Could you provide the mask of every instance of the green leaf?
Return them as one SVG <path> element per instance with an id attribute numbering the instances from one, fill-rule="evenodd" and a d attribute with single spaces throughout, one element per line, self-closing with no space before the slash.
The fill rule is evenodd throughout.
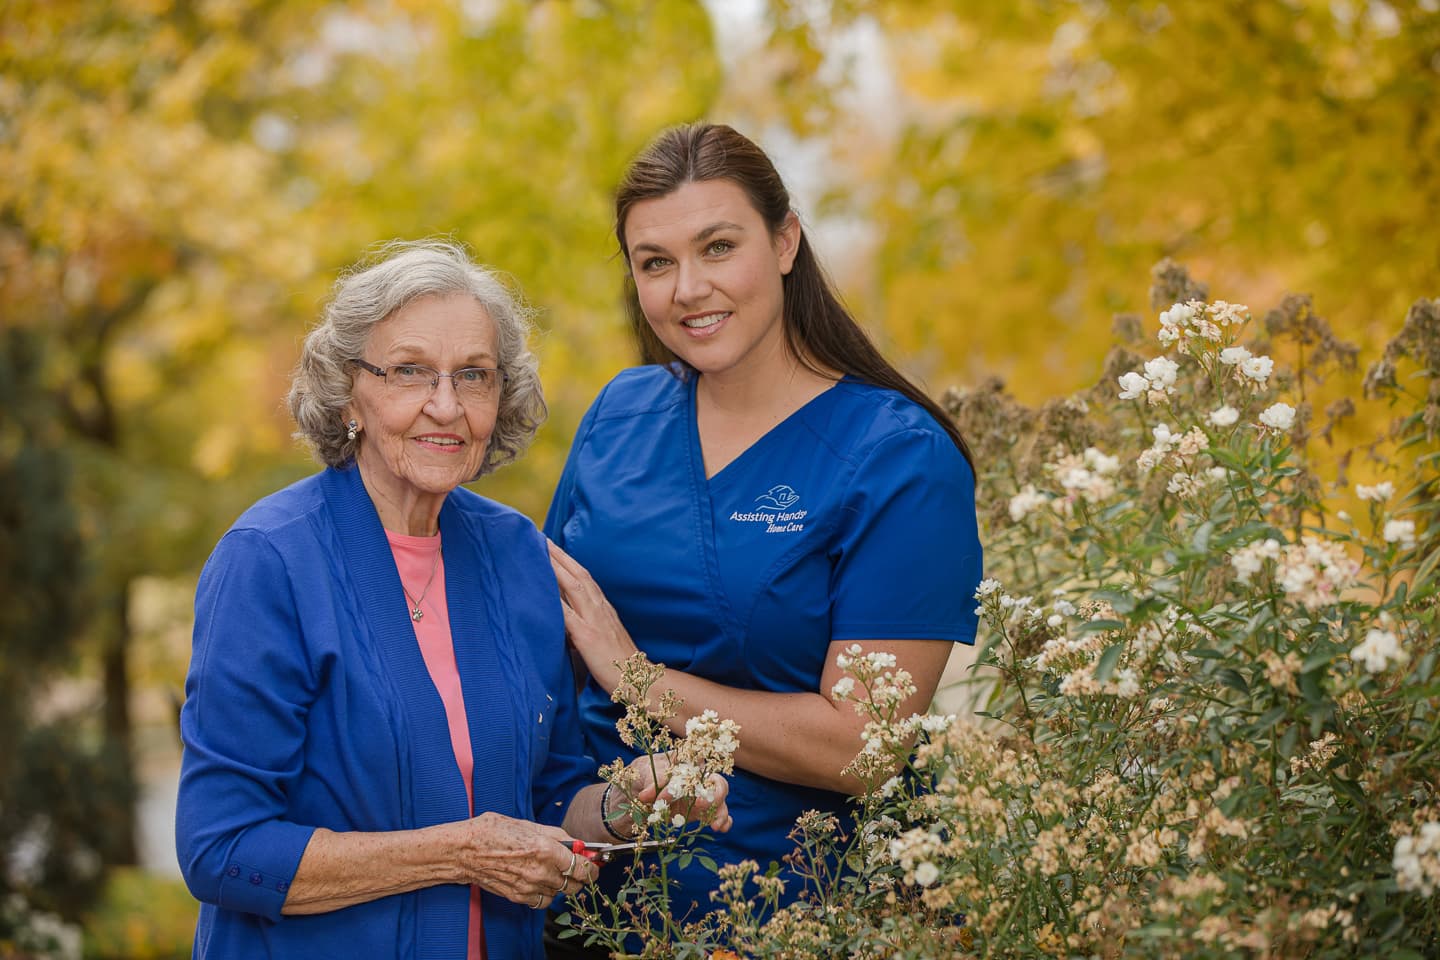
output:
<path id="1" fill-rule="evenodd" d="M 1123 629 L 1126 625 L 1121 621 L 1110 619 L 1099 619 L 1083 622 L 1077 629 L 1077 633 L 1082 635 Z"/>
<path id="2" fill-rule="evenodd" d="M 1222 684 L 1232 688 L 1243 694 L 1248 695 L 1250 691 L 1249 684 L 1239 672 L 1232 668 L 1225 667 L 1217 670 L 1216 675 Z"/>
<path id="3" fill-rule="evenodd" d="M 1093 595 L 1095 599 L 1108 602 L 1117 613 L 1125 614 L 1135 610 L 1136 601 L 1132 593 L 1113 590 L 1097 590 Z"/>
<path id="4" fill-rule="evenodd" d="M 1292 723 L 1285 731 L 1281 738 L 1278 748 L 1279 755 L 1286 760 L 1294 755 L 1300 732 L 1300 726 Z"/>
<path id="5" fill-rule="evenodd" d="M 1108 647 L 1102 652 L 1095 669 L 1095 678 L 1102 683 L 1108 682 L 1117 665 L 1124 648 L 1124 643 L 1116 643 Z"/>
<path id="6" fill-rule="evenodd" d="M 1215 528 L 1215 521 L 1205 521 L 1195 532 L 1192 542 L 1192 548 L 1195 552 L 1203 554 L 1208 552 L 1208 547 L 1211 536 Z"/>
<path id="7" fill-rule="evenodd" d="M 1256 722 L 1256 728 L 1262 730 L 1267 729 L 1276 723 L 1287 714 L 1287 708 L 1278 706 L 1272 708 L 1262 715 Z"/>

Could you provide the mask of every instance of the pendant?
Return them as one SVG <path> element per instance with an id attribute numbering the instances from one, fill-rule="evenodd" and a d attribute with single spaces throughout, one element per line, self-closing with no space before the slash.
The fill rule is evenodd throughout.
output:
<path id="1" fill-rule="evenodd" d="M 412 620 L 417 622 L 421 620 L 423 616 L 423 612 L 418 604 L 411 610 Z"/>

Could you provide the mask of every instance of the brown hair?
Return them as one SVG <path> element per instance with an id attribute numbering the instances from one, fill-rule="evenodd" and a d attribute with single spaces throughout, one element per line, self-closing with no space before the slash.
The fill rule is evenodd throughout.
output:
<path id="1" fill-rule="evenodd" d="M 628 257 L 625 220 L 635 203 L 666 196 L 686 183 L 728 179 L 740 187 L 773 234 L 778 232 L 791 212 L 789 194 L 772 162 L 759 146 L 727 125 L 698 123 L 669 128 L 652 141 L 630 165 L 616 192 L 616 234 L 622 256 Z M 954 421 L 928 396 L 886 360 L 840 300 L 802 229 L 793 268 L 783 278 L 783 328 L 787 344 L 799 361 L 816 374 L 835 369 L 866 382 L 898 392 L 924 408 L 946 432 L 974 469 L 970 451 Z M 645 320 L 633 281 L 627 274 L 626 305 L 644 362 L 663 364 L 688 375 L 694 371 L 663 345 Z"/>

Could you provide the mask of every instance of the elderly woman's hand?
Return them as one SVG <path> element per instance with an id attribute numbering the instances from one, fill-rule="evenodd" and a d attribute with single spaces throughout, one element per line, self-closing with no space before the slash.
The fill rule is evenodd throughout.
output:
<path id="1" fill-rule="evenodd" d="M 567 635 L 597 683 L 608 692 L 613 692 L 620 679 L 618 664 L 637 652 L 637 648 L 614 609 L 587 570 L 551 541 L 549 545 L 550 557 L 560 591 Z"/>
<path id="2" fill-rule="evenodd" d="M 573 893 L 595 880 L 599 868 L 583 855 L 573 851 L 572 838 L 561 829 L 492 813 L 486 813 L 455 825 L 460 834 L 456 854 L 470 882 L 519 904 L 539 910 L 561 893 Z"/>
<path id="3" fill-rule="evenodd" d="M 667 752 L 653 755 L 638 757 L 627 766 L 624 776 L 629 786 L 628 794 L 633 801 L 652 806 L 657 798 L 664 800 L 668 811 L 682 816 L 688 821 L 705 824 L 717 832 L 728 832 L 733 822 L 727 806 L 728 782 L 721 774 L 713 773 L 706 778 L 703 788 L 696 791 L 691 785 L 672 782 L 672 757 Z"/>

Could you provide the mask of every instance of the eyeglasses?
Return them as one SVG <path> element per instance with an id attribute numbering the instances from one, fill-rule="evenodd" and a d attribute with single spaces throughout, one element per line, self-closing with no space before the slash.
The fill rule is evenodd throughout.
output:
<path id="1" fill-rule="evenodd" d="M 457 397 L 463 402 L 478 402 L 492 399 L 506 378 L 504 372 L 496 368 L 466 367 L 445 374 L 428 366 L 415 364 L 396 364 L 381 368 L 357 357 L 350 361 L 373 375 L 383 378 L 389 387 L 408 396 L 428 398 L 438 386 L 439 378 L 449 378 Z"/>

